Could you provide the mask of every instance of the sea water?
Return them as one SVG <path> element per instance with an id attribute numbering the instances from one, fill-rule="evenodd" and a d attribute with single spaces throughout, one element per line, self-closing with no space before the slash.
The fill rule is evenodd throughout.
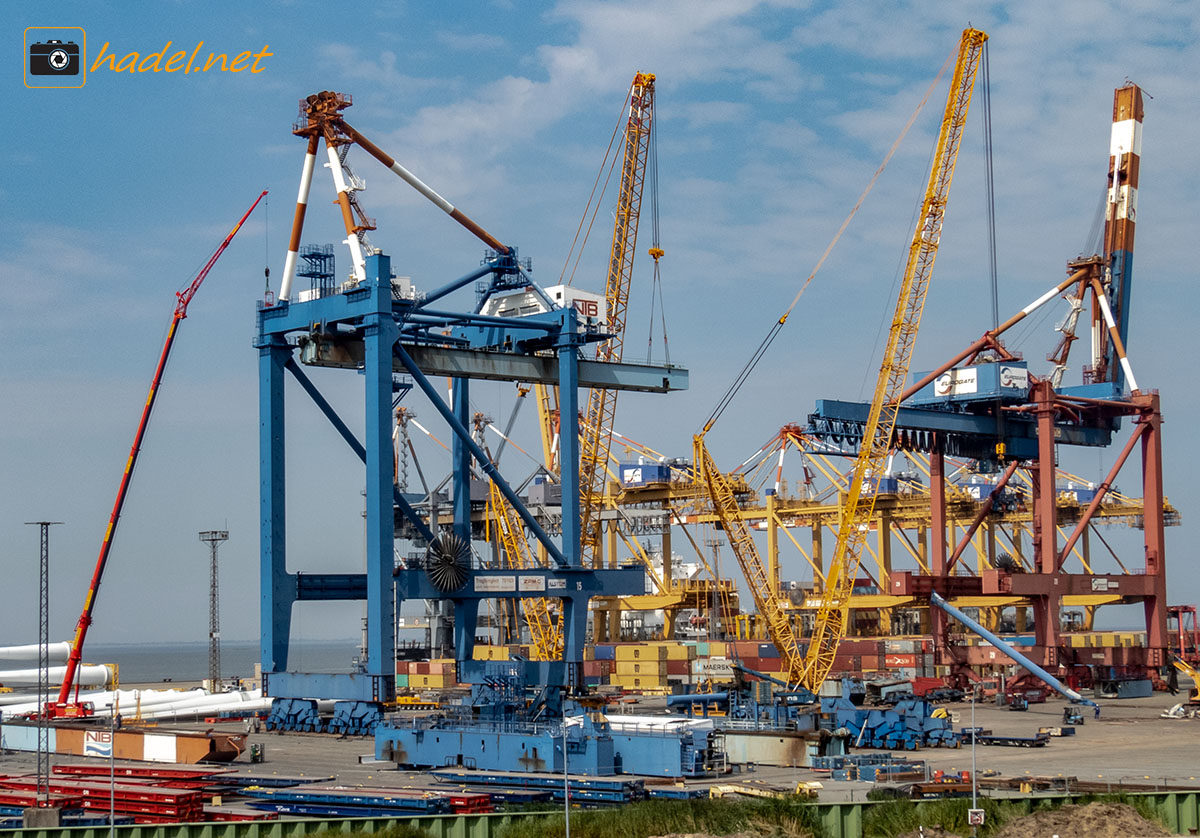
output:
<path id="1" fill-rule="evenodd" d="M 113 663 L 119 666 L 119 679 L 122 684 L 150 684 L 162 682 L 194 682 L 209 677 L 209 645 L 204 642 L 189 643 L 137 644 L 86 644 L 82 658 L 89 663 Z M 287 670 L 292 671 L 325 673 L 350 672 L 359 653 L 358 643 L 354 640 L 317 641 L 305 640 L 291 642 Z M 222 679 L 253 678 L 256 664 L 260 659 L 258 642 L 231 641 L 222 643 L 220 649 Z"/>

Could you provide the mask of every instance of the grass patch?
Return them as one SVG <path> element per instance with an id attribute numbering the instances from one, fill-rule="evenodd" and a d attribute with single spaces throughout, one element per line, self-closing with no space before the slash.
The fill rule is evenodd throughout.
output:
<path id="1" fill-rule="evenodd" d="M 935 826 L 962 835 L 970 834 L 971 827 L 967 824 L 967 811 L 971 806 L 969 798 L 917 801 L 905 799 L 885 801 L 864 809 L 864 838 L 892 838 L 917 831 L 918 826 Z M 1124 794 L 1123 793 L 1083 795 L 1067 800 L 1060 798 L 1036 799 L 1028 809 L 1024 803 L 1016 799 L 992 798 L 980 798 L 977 805 L 985 811 L 985 825 L 977 830 L 980 838 L 986 838 L 1011 821 L 1039 811 L 1056 810 L 1067 804 L 1083 806 L 1093 802 L 1126 804 L 1149 821 L 1165 825 L 1161 814 L 1147 798 Z"/>
<path id="2" fill-rule="evenodd" d="M 698 800 L 681 801 L 649 800 L 616 808 L 571 812 L 571 838 L 646 838 L 657 835 L 703 832 L 715 835 L 726 835 L 746 830 L 754 830 L 775 838 L 823 838 L 823 831 L 814 809 L 808 804 L 783 800 Z M 560 838 L 564 832 L 563 817 L 558 817 L 511 823 L 499 833 L 499 838 Z"/>
<path id="3" fill-rule="evenodd" d="M 868 838 L 891 838 L 916 831 L 919 826 L 935 826 L 960 834 L 969 834 L 971 828 L 967 822 L 967 814 L 972 802 L 966 798 L 953 799 L 918 801 L 903 799 L 882 802 L 864 810 L 864 835 Z M 986 837 L 1012 819 L 1027 814 L 1023 804 L 1002 799 L 983 798 L 978 800 L 978 806 L 985 810 L 985 826 L 979 829 L 978 835 Z"/>

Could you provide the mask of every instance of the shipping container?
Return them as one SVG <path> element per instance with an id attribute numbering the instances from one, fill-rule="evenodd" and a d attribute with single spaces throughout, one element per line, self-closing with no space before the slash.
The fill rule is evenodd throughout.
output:
<path id="1" fill-rule="evenodd" d="M 621 484 L 626 487 L 635 488 L 669 484 L 671 480 L 671 471 L 668 465 L 655 463 L 636 463 L 632 464 L 621 464 L 620 469 Z"/>
<path id="2" fill-rule="evenodd" d="M 650 660 L 665 661 L 667 657 L 666 647 L 641 644 L 625 644 L 616 647 L 615 656 L 616 661 Z"/>
<path id="3" fill-rule="evenodd" d="M 615 664 L 615 674 L 624 676 L 633 675 L 651 675 L 657 677 L 664 677 L 667 673 L 667 661 L 644 660 L 640 661 L 625 661 L 617 660 Z"/>

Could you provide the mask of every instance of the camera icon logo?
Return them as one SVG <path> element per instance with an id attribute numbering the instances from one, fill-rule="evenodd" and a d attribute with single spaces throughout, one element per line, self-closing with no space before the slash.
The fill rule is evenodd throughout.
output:
<path id="1" fill-rule="evenodd" d="M 26 51 L 28 58 L 25 83 L 29 88 L 75 88 L 83 86 L 86 80 L 86 34 L 83 29 L 74 27 L 30 27 L 25 30 Z"/>

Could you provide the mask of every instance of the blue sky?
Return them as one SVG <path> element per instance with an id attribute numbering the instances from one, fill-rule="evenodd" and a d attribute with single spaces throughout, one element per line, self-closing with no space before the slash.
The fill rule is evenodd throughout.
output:
<path id="1" fill-rule="evenodd" d="M 688 456 L 692 434 L 811 269 L 968 22 L 990 33 L 1001 313 L 1015 312 L 1063 277 L 1065 263 L 1083 250 L 1103 190 L 1113 88 L 1132 78 L 1148 92 L 1129 351 L 1141 384 L 1162 390 L 1168 455 L 1165 486 L 1186 522 L 1167 533 L 1171 602 L 1200 600 L 1200 579 L 1189 554 L 1196 448 L 1185 418 L 1200 409 L 1181 350 L 1191 339 L 1196 308 L 1185 246 L 1196 235 L 1198 51 L 1196 11 L 1178 3 L 636 3 L 298 3 L 57 3 L 52 13 L 7 3 L 1 13 L 11 138 L 0 191 L 2 315 L 7 357 L 0 371 L 1 534 L 0 643 L 34 640 L 37 536 L 23 521 L 54 519 L 52 634 L 66 638 L 74 625 L 175 297 L 260 190 L 272 191 L 207 280 L 184 323 L 116 541 L 91 637 L 98 642 L 204 639 L 207 629 L 207 562 L 197 531 L 227 526 L 232 537 L 222 548 L 223 634 L 248 639 L 257 632 L 257 376 L 251 341 L 265 260 L 279 282 L 304 147 L 290 132 L 298 98 L 324 88 L 354 94 L 349 121 L 533 263 L 535 280 L 555 284 L 633 72 L 656 73 L 662 269 L 672 360 L 691 369 L 692 390 L 679 395 L 621 397 L 617 428 L 672 455 Z M 890 307 L 946 91 L 942 86 L 801 303 L 770 355 L 711 435 L 714 452 L 732 468 L 786 422 L 803 421 L 817 398 L 866 398 L 875 375 L 879 322 Z M 293 568 L 358 567 L 362 560 L 360 472 L 324 420 L 296 398 L 289 424 Z M 914 366 L 932 367 L 990 326 L 980 121 L 973 116 L 961 157 Z M 114 54 L 171 50 L 271 51 L 257 74 L 93 73 L 79 90 L 29 90 L 18 75 L 26 26 L 83 26 L 93 56 L 106 41 Z M 371 237 L 419 287 L 432 288 L 475 267 L 480 245 L 375 162 L 354 151 L 349 163 L 368 181 L 361 202 L 380 227 Z M 644 355 L 649 312 L 649 225 L 642 225 L 626 353 Z M 318 168 L 304 242 L 337 242 L 342 236 L 327 173 Z M 353 636 L 353 608 L 326 605 L 297 615 L 299 634 Z M 575 282 L 601 290 L 610 201 Z M 352 419 L 361 415 L 355 375 L 316 376 Z M 514 402 L 510 385 L 475 387 L 476 408 L 503 420 Z M 1041 373 L 1058 308 L 1017 346 Z M 1099 480 L 1117 452 L 1064 453 L 1063 463 Z M 435 445 L 421 441 L 428 472 L 443 473 Z M 413 403 L 424 424 L 446 439 L 430 408 Z M 533 446 L 532 405 L 520 437 Z M 532 465 L 515 456 L 509 465 L 522 476 Z M 1136 532 L 1125 554 L 1139 563 Z"/>

